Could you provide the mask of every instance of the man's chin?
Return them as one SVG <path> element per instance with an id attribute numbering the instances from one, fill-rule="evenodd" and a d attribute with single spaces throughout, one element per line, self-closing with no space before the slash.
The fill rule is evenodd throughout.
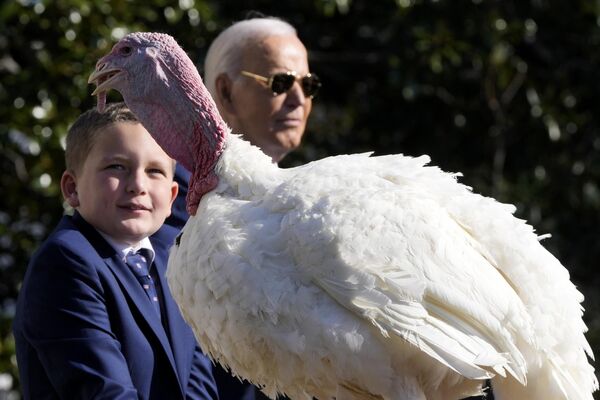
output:
<path id="1" fill-rule="evenodd" d="M 276 136 L 278 146 L 283 149 L 287 152 L 295 150 L 300 144 L 302 136 L 302 131 L 296 128 L 294 129 L 286 129 L 278 131 L 275 136 Z"/>
<path id="2" fill-rule="evenodd" d="M 299 145 L 299 141 L 285 140 L 287 141 L 282 141 L 272 144 L 267 151 L 263 150 L 263 152 L 271 157 L 274 163 L 281 161 L 287 154 L 296 149 Z"/>
<path id="3" fill-rule="evenodd" d="M 290 152 L 294 150 L 299 146 L 302 135 L 297 129 L 274 129 L 276 130 L 271 130 L 268 137 L 262 136 L 260 140 L 253 140 L 247 136 L 244 138 L 260 148 L 262 152 L 272 158 L 273 162 L 277 163 L 282 159 Z"/>

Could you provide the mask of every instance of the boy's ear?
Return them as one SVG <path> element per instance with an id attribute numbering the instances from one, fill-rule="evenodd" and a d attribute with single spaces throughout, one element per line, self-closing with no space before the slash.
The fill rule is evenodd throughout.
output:
<path id="1" fill-rule="evenodd" d="M 171 215 L 172 213 L 172 207 L 173 203 L 175 200 L 179 191 L 179 186 L 177 182 L 173 181 L 172 183 L 171 190 L 171 199 L 169 205 L 169 212 L 167 216 Z"/>
<path id="2" fill-rule="evenodd" d="M 171 198 L 170 205 L 171 207 L 176 198 L 179 190 L 179 186 L 177 182 L 173 181 L 172 183 L 171 190 Z"/>
<path id="3" fill-rule="evenodd" d="M 79 206 L 79 201 L 78 197 L 77 188 L 76 178 L 73 172 L 67 170 L 63 172 L 60 184 L 62 193 L 64 198 L 71 207 L 75 208 Z"/>

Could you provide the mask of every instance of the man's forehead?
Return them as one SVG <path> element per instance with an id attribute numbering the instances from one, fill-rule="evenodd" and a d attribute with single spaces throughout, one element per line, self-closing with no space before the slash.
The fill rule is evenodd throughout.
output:
<path id="1" fill-rule="evenodd" d="M 307 64 L 307 52 L 301 41 L 294 35 L 287 35 L 283 36 L 270 36 L 250 43 L 245 47 L 242 62 L 243 68 L 259 66 L 281 66 L 288 63 L 293 64 L 297 69 L 297 64 Z"/>

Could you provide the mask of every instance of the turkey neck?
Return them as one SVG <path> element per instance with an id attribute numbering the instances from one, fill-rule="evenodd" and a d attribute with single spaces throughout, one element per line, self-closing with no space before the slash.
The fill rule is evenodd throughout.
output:
<path id="1" fill-rule="evenodd" d="M 191 215 L 195 215 L 199 203 L 203 195 L 211 191 L 218 185 L 219 181 L 215 168 L 223 152 L 226 139 L 230 130 L 219 114 L 216 105 L 202 83 L 198 81 L 202 90 L 191 92 L 195 94 L 205 92 L 205 96 L 199 95 L 193 103 L 198 102 L 198 113 L 188 114 L 197 116 L 193 121 L 192 149 L 193 165 L 186 202 L 187 211 Z"/>
<path id="2" fill-rule="evenodd" d="M 203 83 L 195 67 L 185 52 L 177 51 L 169 61 L 161 65 L 168 72 L 164 81 L 160 82 L 153 96 L 144 97 L 144 103 L 133 101 L 131 107 L 152 135 L 169 156 L 175 159 L 191 172 L 188 193 L 186 199 L 186 207 L 189 215 L 195 215 L 199 203 L 203 195 L 214 189 L 219 183 L 215 168 L 223 151 L 225 142 L 230 130 L 219 114 L 216 105 Z"/>

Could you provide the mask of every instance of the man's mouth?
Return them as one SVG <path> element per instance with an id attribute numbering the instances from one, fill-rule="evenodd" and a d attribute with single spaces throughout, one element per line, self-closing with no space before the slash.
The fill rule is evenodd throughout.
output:
<path id="1" fill-rule="evenodd" d="M 276 123 L 283 125 L 294 126 L 300 125 L 302 121 L 300 118 L 290 117 L 284 117 L 276 119 Z"/>

